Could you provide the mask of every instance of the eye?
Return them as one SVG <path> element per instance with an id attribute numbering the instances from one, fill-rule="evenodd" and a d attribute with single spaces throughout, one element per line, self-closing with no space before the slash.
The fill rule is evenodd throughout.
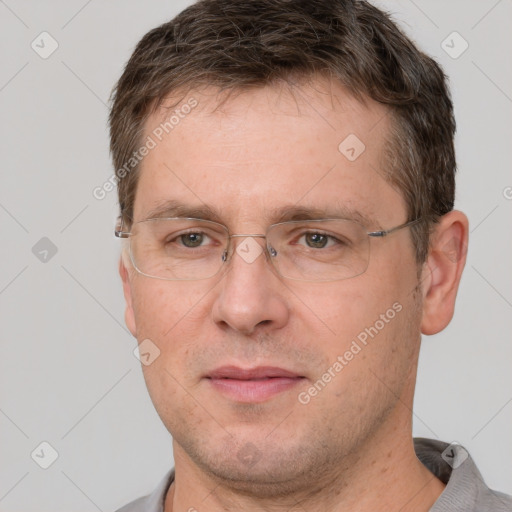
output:
<path id="1" fill-rule="evenodd" d="M 165 245 L 170 248 L 170 246 L 174 246 L 176 248 L 196 248 L 203 247 L 207 245 L 213 241 L 211 237 L 205 233 L 200 231 L 190 231 L 185 233 L 177 234 L 173 233 L 167 236 L 165 240 Z"/>
<path id="2" fill-rule="evenodd" d="M 340 242 L 332 236 L 323 233 L 317 232 L 309 232 L 304 234 L 298 239 L 298 243 L 303 243 L 300 241 L 304 240 L 305 244 L 310 248 L 321 249 L 334 245 Z"/>
<path id="3" fill-rule="evenodd" d="M 180 236 L 180 240 L 184 246 L 192 248 L 199 247 L 205 239 L 205 235 L 203 233 L 193 232 L 191 233 L 187 233 Z"/>
<path id="4" fill-rule="evenodd" d="M 315 248 L 325 248 L 328 242 L 328 237 L 325 235 L 317 233 L 309 233 L 305 235 L 304 236 L 305 240 L 308 246 Z"/>
<path id="5" fill-rule="evenodd" d="M 203 243 L 207 241 L 209 237 L 203 233 L 193 232 L 195 233 L 185 233 L 184 235 L 180 235 L 179 239 L 182 244 L 186 247 L 194 248 L 195 247 L 200 247 Z"/>

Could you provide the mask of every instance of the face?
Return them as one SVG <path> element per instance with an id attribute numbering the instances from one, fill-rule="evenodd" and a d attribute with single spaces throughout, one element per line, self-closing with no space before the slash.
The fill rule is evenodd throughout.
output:
<path id="1" fill-rule="evenodd" d="M 127 300 L 126 323 L 139 342 L 148 339 L 160 349 L 160 356 L 143 369 L 148 389 L 158 413 L 174 439 L 174 457 L 244 489 L 297 487 L 326 476 L 334 461 L 349 461 L 366 441 L 378 435 L 392 418 L 393 425 L 408 425 L 410 412 L 399 400 L 412 401 L 421 316 L 417 287 L 417 267 L 408 228 L 387 237 L 370 239 L 370 263 L 365 273 L 351 279 L 319 283 L 288 280 L 277 275 L 265 253 L 248 263 L 236 250 L 217 276 L 198 281 L 165 281 L 140 275 L 126 258 L 121 266 Z M 134 211 L 135 223 L 169 199 L 193 208 L 208 206 L 232 234 L 264 234 L 281 209 L 303 207 L 368 219 L 367 231 L 391 228 L 407 221 L 404 198 L 383 179 L 384 152 L 390 119 L 385 108 L 368 100 L 365 106 L 350 96 L 341 86 L 320 80 L 291 90 L 277 86 L 255 89 L 232 96 L 220 106 L 213 88 L 189 93 L 199 104 L 171 130 L 142 161 Z M 340 151 L 339 145 L 352 133 L 366 146 L 358 157 Z M 148 120 L 146 135 L 150 135 L 166 115 L 160 110 Z M 246 239 L 232 238 L 235 248 Z M 253 238 L 262 248 L 266 247 L 262 238 Z"/>

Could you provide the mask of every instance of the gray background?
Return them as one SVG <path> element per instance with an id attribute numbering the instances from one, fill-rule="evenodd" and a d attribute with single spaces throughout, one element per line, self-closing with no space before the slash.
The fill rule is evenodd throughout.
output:
<path id="1" fill-rule="evenodd" d="M 0 33 L 3 63 L 0 69 L 1 153 L 0 223 L 2 236 L 0 289 L 1 335 L 0 382 L 0 511 L 109 511 L 151 490 L 173 463 L 170 437 L 162 425 L 147 395 L 138 360 L 132 354 L 136 344 L 124 326 L 122 290 L 117 272 L 118 242 L 112 235 L 117 209 L 115 191 L 101 201 L 94 198 L 91 191 L 111 176 L 106 125 L 109 92 L 139 38 L 150 29 L 177 14 L 190 1 L 46 1 L 0 0 Z M 391 11 L 424 50 L 438 59 L 451 79 L 458 123 L 458 179 L 457 206 L 469 215 L 471 228 L 469 257 L 453 322 L 443 333 L 423 340 L 414 413 L 414 435 L 461 442 L 469 450 L 490 486 L 512 494 L 512 347 L 510 336 L 512 324 L 512 236 L 511 115 L 512 75 L 510 63 L 512 4 L 511 0 L 453 1 L 404 0 L 399 2 L 377 2 Z M 30 456 L 43 440 L 49 442 L 60 456 L 47 470 L 41 468 Z M 58 49 L 45 60 L 31 48 L 32 40 L 40 52 L 52 49 L 44 30 L 58 42 Z M 453 31 L 457 31 L 470 45 L 457 59 L 446 54 L 441 42 L 454 55 L 464 47 Z M 42 237 L 48 237 L 58 250 L 40 261 L 48 244 Z M 43 447 L 34 458 L 41 463 L 49 462 L 50 451 Z"/>

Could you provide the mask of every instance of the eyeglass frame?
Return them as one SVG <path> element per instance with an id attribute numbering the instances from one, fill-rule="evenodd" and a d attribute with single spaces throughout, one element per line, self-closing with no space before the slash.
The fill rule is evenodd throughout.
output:
<path id="1" fill-rule="evenodd" d="M 134 223 L 158 220 L 178 220 L 208 222 L 215 224 L 224 228 L 227 234 L 227 245 L 222 256 L 223 263 L 227 262 L 230 245 L 229 241 L 233 238 L 248 237 L 267 238 L 269 230 L 274 227 L 285 224 L 313 221 L 317 222 L 328 221 L 348 221 L 360 224 L 364 229 L 364 226 L 354 219 L 341 218 L 307 219 L 292 221 L 286 221 L 270 225 L 267 229 L 265 234 L 229 234 L 229 228 L 225 225 L 211 220 L 189 217 L 156 217 L 142 220 Z M 366 231 L 366 235 L 373 238 L 383 238 L 399 230 L 418 224 L 423 219 L 420 217 L 386 230 Z M 203 278 L 191 279 L 169 279 L 161 277 L 147 275 L 140 270 L 135 263 L 130 248 L 130 259 L 138 273 L 147 277 L 168 281 L 187 281 L 208 279 L 218 274 L 222 268 L 222 263 L 217 272 L 211 276 Z M 133 233 L 122 230 L 124 220 L 121 214 L 117 220 L 114 232 L 115 237 L 122 239 L 129 239 Z M 272 266 L 279 275 L 284 278 L 297 281 L 318 282 L 334 282 L 340 280 L 350 279 L 366 272 L 367 268 L 360 274 L 346 278 L 329 281 L 322 281 L 302 280 L 285 276 L 281 274 L 276 266 L 273 263 Z M 274 257 L 270 253 L 267 245 L 264 252 L 269 256 Z"/>

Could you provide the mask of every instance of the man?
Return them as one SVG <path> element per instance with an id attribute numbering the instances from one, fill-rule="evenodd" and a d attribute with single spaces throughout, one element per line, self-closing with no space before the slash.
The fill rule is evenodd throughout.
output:
<path id="1" fill-rule="evenodd" d="M 172 21 L 148 33 L 138 45 L 115 89 L 111 117 L 111 148 L 117 173 L 121 216 L 115 233 L 124 240 L 120 269 L 126 303 L 125 322 L 139 343 L 145 380 L 154 405 L 173 438 L 175 467 L 152 494 L 120 510 L 157 512 L 238 510 L 375 511 L 512 510 L 512 498 L 488 489 L 465 448 L 433 440 L 412 438 L 412 407 L 421 334 L 436 334 L 450 323 L 467 248 L 468 224 L 465 214 L 453 210 L 455 161 L 453 143 L 455 125 L 449 93 L 440 67 L 416 48 L 384 13 L 366 2 L 343 0 L 205 0 L 192 5 Z"/>

